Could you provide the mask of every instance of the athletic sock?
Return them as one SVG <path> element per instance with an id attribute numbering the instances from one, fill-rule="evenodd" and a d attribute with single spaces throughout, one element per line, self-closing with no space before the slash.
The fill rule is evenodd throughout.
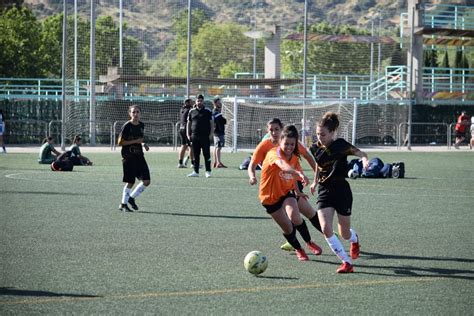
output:
<path id="1" fill-rule="evenodd" d="M 183 165 L 183 160 L 181 159 L 179 159 L 179 165 Z"/>
<path id="2" fill-rule="evenodd" d="M 325 238 L 328 244 L 331 249 L 336 255 L 338 257 L 344 262 L 346 262 L 350 264 L 352 264 L 352 262 L 348 255 L 339 239 L 334 235 L 329 238 Z"/>
<path id="3" fill-rule="evenodd" d="M 120 203 L 125 204 L 129 203 L 128 202 L 128 200 L 130 196 L 131 189 L 129 188 L 128 187 L 127 183 L 123 189 L 122 198 L 122 202 Z"/>
<path id="4" fill-rule="evenodd" d="M 311 241 L 311 237 L 306 224 L 304 220 L 303 220 L 302 224 L 298 225 L 295 225 L 296 230 L 299 232 L 303 239 L 306 243 L 310 241 Z"/>
<path id="5" fill-rule="evenodd" d="M 288 235 L 284 234 L 283 235 L 285 238 L 290 244 L 294 249 L 300 249 L 302 248 L 300 243 L 299 242 L 296 237 L 296 230 L 293 228 L 292 232 L 289 234 Z"/>
<path id="6" fill-rule="evenodd" d="M 311 217 L 310 221 L 315 228 L 322 233 L 322 231 L 319 219 L 317 214 L 312 218 Z"/>
<path id="7" fill-rule="evenodd" d="M 135 188 L 131 194 L 130 195 L 131 197 L 136 198 L 144 191 L 146 187 L 143 183 L 144 182 L 140 182 Z"/>
<path id="8" fill-rule="evenodd" d="M 358 242 L 358 237 L 355 231 L 352 228 L 350 229 L 351 235 L 350 239 L 349 239 L 351 243 L 355 243 Z"/>

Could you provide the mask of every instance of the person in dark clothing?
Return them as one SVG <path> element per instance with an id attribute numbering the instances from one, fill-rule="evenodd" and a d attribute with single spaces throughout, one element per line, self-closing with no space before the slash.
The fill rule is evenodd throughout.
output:
<path id="1" fill-rule="evenodd" d="M 222 114 L 222 104 L 220 98 L 216 98 L 213 100 L 214 108 L 212 113 L 214 124 L 214 149 L 213 153 L 214 163 L 214 168 L 227 168 L 221 161 L 221 150 L 225 145 L 225 125 L 227 121 Z"/>
<path id="2" fill-rule="evenodd" d="M 350 273 L 354 271 L 351 259 L 358 259 L 360 251 L 359 237 L 355 231 L 351 226 L 352 202 L 353 202 L 352 193 L 349 184 L 345 179 L 347 171 L 347 155 L 353 155 L 362 159 L 363 167 L 368 168 L 368 158 L 367 154 L 356 147 L 352 145 L 342 138 L 336 138 L 336 131 L 339 126 L 339 120 L 338 115 L 332 112 L 327 112 L 316 126 L 317 130 L 318 142 L 314 143 L 310 149 L 316 161 L 317 167 L 313 183 L 310 185 L 312 195 L 317 191 L 318 197 L 317 204 L 320 223 L 327 242 L 332 251 L 341 259 L 342 263 L 341 267 L 337 269 L 337 273 Z M 340 238 L 350 241 L 350 252 L 348 256 L 339 238 L 334 235 L 333 228 L 333 218 L 337 214 Z"/>
<path id="3" fill-rule="evenodd" d="M 199 177 L 200 154 L 202 150 L 205 161 L 206 174 L 206 178 L 211 177 L 211 167 L 210 144 L 211 131 L 215 128 L 213 127 L 212 112 L 208 109 L 204 107 L 204 97 L 200 94 L 196 100 L 196 106 L 189 113 L 187 127 L 187 136 L 191 141 L 194 158 L 194 162 L 193 166 L 194 168 L 193 172 L 188 175 L 188 177 Z"/>
<path id="4" fill-rule="evenodd" d="M 187 168 L 187 163 L 189 159 L 194 163 L 192 148 L 190 140 L 187 135 L 187 125 L 189 113 L 191 109 L 192 105 L 192 99 L 186 99 L 181 109 L 180 114 L 180 131 L 179 131 L 181 139 L 181 147 L 179 151 L 179 157 L 178 168 Z M 184 157 L 188 148 L 189 148 L 189 156 L 185 159 Z"/>
<path id="5" fill-rule="evenodd" d="M 137 105 L 131 105 L 128 112 L 131 119 L 124 124 L 118 139 L 118 144 L 122 147 L 121 151 L 123 168 L 123 180 L 126 184 L 123 189 L 121 203 L 119 209 L 125 212 L 132 212 L 139 209 L 134 200 L 150 185 L 150 172 L 146 161 L 144 157 L 143 148 L 147 151 L 149 150 L 148 145 L 144 143 L 144 123 L 140 121 L 140 107 Z M 136 178 L 142 181 L 132 190 Z M 128 207 L 127 203 L 132 206 L 132 210 Z"/>

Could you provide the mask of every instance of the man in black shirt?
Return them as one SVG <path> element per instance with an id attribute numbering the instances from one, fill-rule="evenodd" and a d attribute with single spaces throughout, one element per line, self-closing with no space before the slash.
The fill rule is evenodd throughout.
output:
<path id="1" fill-rule="evenodd" d="M 204 97 L 200 94 L 196 100 L 196 106 L 189 113 L 187 127 L 187 136 L 191 141 L 194 158 L 194 165 L 193 163 L 194 170 L 188 177 L 199 177 L 199 171 L 201 148 L 205 160 L 206 176 L 208 179 L 211 175 L 210 139 L 211 135 L 211 131 L 213 131 L 213 127 L 212 112 L 208 109 L 204 107 Z"/>
<path id="2" fill-rule="evenodd" d="M 190 149 L 189 157 L 193 163 L 194 159 L 190 140 L 187 135 L 187 125 L 189 113 L 191 109 L 192 105 L 192 99 L 186 99 L 181 109 L 180 114 L 180 131 L 179 131 L 181 139 L 181 147 L 179 153 L 179 159 L 178 168 L 186 168 L 188 159 L 187 158 L 183 164 L 184 157 L 188 148 Z"/>

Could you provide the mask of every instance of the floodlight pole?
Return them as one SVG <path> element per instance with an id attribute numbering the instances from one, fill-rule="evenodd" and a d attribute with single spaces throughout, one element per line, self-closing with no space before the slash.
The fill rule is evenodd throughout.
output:
<path id="1" fill-rule="evenodd" d="M 62 47 L 62 103 L 61 126 L 61 148 L 64 152 L 65 148 L 65 136 L 66 130 L 65 126 L 66 122 L 66 67 L 67 45 L 67 9 L 66 0 L 63 0 L 63 31 L 62 42 L 63 40 Z M 52 135 L 47 135 L 50 136 Z"/>
<path id="2" fill-rule="evenodd" d="M 122 68 L 123 66 L 123 0 L 120 0 L 119 3 L 119 68 Z"/>
<path id="3" fill-rule="evenodd" d="M 96 22 L 95 9 L 95 0 L 91 0 L 90 31 L 90 104 L 89 102 L 90 107 L 89 130 L 89 140 L 91 147 L 96 145 L 96 110 L 95 106 L 96 100 L 95 72 L 95 26 Z"/>
<path id="4" fill-rule="evenodd" d="M 307 38 L 307 28 L 308 20 L 307 22 L 308 12 L 308 0 L 305 0 L 304 5 L 304 36 L 303 59 L 303 98 L 302 129 L 301 138 L 303 143 L 305 143 L 306 121 L 306 115 L 305 106 L 307 94 Z"/>
<path id="5" fill-rule="evenodd" d="M 77 54 L 78 44 L 77 23 L 77 18 L 78 20 L 77 11 L 77 0 L 74 0 L 74 94 L 76 98 L 78 95 L 79 90 L 78 81 L 78 69 Z M 77 101 L 77 98 L 74 100 Z"/>
<path id="6" fill-rule="evenodd" d="M 192 0 L 188 0 L 188 19 L 187 40 L 187 65 L 186 86 L 186 98 L 190 98 L 190 85 L 191 65 L 191 22 L 192 24 L 191 17 L 192 17 L 191 10 L 191 6 Z"/>

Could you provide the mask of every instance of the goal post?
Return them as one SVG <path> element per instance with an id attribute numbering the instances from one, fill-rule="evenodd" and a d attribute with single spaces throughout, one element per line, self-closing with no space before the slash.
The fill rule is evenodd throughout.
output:
<path id="1" fill-rule="evenodd" d="M 363 103 L 356 100 L 325 100 L 297 98 L 293 99 L 271 98 L 255 98 L 234 97 L 230 98 L 223 98 L 223 114 L 231 124 L 226 125 L 226 142 L 231 145 L 233 151 L 254 149 L 266 132 L 266 123 L 273 118 L 280 118 L 285 125 L 291 124 L 296 126 L 306 146 L 310 146 L 316 139 L 315 127 L 317 123 L 326 112 L 333 112 L 339 115 L 340 125 L 336 136 L 345 139 L 349 142 L 359 145 L 381 144 L 392 145 L 396 144 L 398 137 L 398 127 L 400 123 L 406 122 L 408 114 L 408 104 L 394 103 Z"/>

